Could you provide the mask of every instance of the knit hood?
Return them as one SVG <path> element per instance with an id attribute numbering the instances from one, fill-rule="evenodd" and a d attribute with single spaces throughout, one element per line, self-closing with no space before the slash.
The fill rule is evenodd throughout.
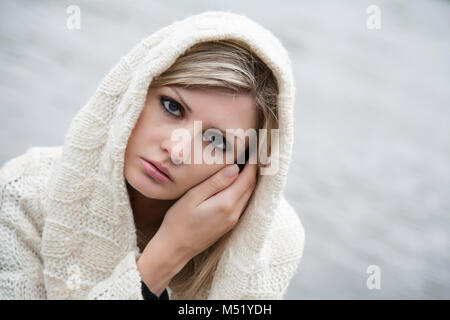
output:
<path id="1" fill-rule="evenodd" d="M 100 275 L 100 280 L 107 279 L 114 272 L 119 272 L 115 268 L 130 252 L 137 253 L 136 231 L 124 174 L 124 156 L 128 140 L 143 108 L 148 90 L 153 78 L 167 70 L 188 48 L 199 42 L 226 39 L 235 39 L 247 43 L 251 50 L 272 70 L 279 86 L 278 105 L 279 133 L 279 162 L 276 174 L 259 176 L 258 182 L 244 214 L 230 236 L 225 252 L 221 258 L 214 279 L 207 297 L 211 299 L 237 297 L 221 290 L 231 278 L 261 270 L 269 263 L 274 253 L 270 241 L 270 235 L 274 230 L 273 223 L 280 211 L 280 204 L 285 200 L 283 194 L 292 153 L 293 139 L 293 104 L 295 91 L 290 58 L 280 41 L 270 32 L 244 15 L 219 11 L 208 11 L 175 22 L 155 32 L 143 40 L 121 59 L 103 79 L 94 94 L 75 116 L 72 121 L 62 147 L 62 153 L 52 169 L 44 194 L 42 204 L 47 216 L 42 237 L 42 251 L 44 266 L 44 276 L 48 298 L 83 298 L 99 280 L 84 275 Z M 302 229 L 297 229 L 300 234 L 285 239 L 291 246 L 291 259 L 299 261 L 303 247 Z M 80 285 L 75 289 L 67 290 L 67 281 L 75 268 L 80 276 Z"/>

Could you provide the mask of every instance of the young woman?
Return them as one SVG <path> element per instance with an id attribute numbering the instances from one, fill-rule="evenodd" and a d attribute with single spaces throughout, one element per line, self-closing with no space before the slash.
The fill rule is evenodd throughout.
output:
<path id="1" fill-rule="evenodd" d="M 0 239 L 3 245 L 0 255 L 0 298 L 69 299 L 139 299 L 148 298 L 193 299 L 281 299 L 298 267 L 304 245 L 304 230 L 298 216 L 282 195 L 291 155 L 293 132 L 292 106 L 295 93 L 289 57 L 280 42 L 268 31 L 245 16 L 227 12 L 214 11 L 201 13 L 173 23 L 145 39 L 123 58 L 104 79 L 94 95 L 74 118 L 62 147 L 33 148 L 23 155 L 7 162 L 0 170 Z M 241 132 L 256 132 L 256 140 Z M 240 163 L 246 153 L 247 163 Z"/>

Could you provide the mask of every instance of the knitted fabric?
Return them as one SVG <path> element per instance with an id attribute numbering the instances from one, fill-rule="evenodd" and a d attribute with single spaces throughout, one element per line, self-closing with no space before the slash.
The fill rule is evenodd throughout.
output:
<path id="1" fill-rule="evenodd" d="M 275 175 L 261 175 L 245 212 L 231 233 L 210 287 L 199 293 L 196 299 L 281 299 L 298 267 L 304 248 L 304 229 L 298 216 L 283 195 L 293 144 L 293 105 L 295 92 L 291 64 L 288 54 L 277 38 L 270 32 L 244 15 L 222 11 L 207 11 L 172 23 L 144 39 L 119 61 L 101 82 L 94 94 L 73 118 L 62 146 L 33 148 L 4 164 L 0 171 L 0 299 L 142 299 L 141 280 L 136 264 L 139 252 L 134 221 L 123 172 L 125 151 L 128 140 L 142 110 L 151 80 L 170 67 L 179 56 L 196 43 L 209 40 L 234 39 L 246 42 L 254 53 L 260 57 L 274 73 L 279 85 L 279 169 Z M 168 288 L 171 300 L 179 297 Z"/>

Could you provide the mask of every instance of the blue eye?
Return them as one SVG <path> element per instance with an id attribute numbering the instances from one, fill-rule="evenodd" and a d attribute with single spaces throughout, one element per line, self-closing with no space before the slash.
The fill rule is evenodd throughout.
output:
<path id="1" fill-rule="evenodd" d="M 164 111 L 169 113 L 169 114 L 178 118 L 181 116 L 181 111 L 182 109 L 178 103 L 166 97 L 162 96 L 161 95 L 160 100 L 161 106 Z"/>
<path id="2" fill-rule="evenodd" d="M 220 131 L 216 129 L 208 129 L 204 134 L 205 138 L 212 143 L 218 149 L 220 149 L 225 152 L 229 149 L 229 146 L 226 139 L 225 139 Z"/>
<path id="3" fill-rule="evenodd" d="M 206 141 L 210 141 L 216 147 L 214 148 L 220 149 L 224 152 L 228 152 L 230 148 L 229 144 L 225 138 L 222 134 L 220 130 L 214 129 L 208 129 L 204 134 Z M 167 114 L 176 118 L 181 118 L 182 116 L 183 107 L 177 102 L 165 96 L 160 96 L 160 105 L 164 112 L 167 112 Z"/>

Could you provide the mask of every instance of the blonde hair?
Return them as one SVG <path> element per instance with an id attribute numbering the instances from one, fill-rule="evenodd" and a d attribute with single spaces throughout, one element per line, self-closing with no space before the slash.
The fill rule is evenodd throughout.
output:
<path id="1" fill-rule="evenodd" d="M 153 79 L 150 88 L 172 85 L 181 86 L 185 88 L 206 88 L 230 91 L 236 94 L 250 94 L 254 97 L 257 111 L 257 129 L 266 129 L 268 133 L 266 142 L 268 157 L 271 153 L 270 129 L 278 129 L 278 114 L 277 110 L 278 84 L 272 72 L 249 48 L 246 44 L 237 40 L 228 39 L 197 43 L 191 47 L 173 63 L 171 67 Z M 184 267 L 170 282 L 169 286 L 172 291 L 172 298 L 183 299 L 206 299 L 219 260 L 223 253 L 226 241 L 229 237 L 229 231 L 211 246 L 190 260 Z M 260 163 L 258 155 L 258 176 L 260 167 L 268 166 Z"/>

